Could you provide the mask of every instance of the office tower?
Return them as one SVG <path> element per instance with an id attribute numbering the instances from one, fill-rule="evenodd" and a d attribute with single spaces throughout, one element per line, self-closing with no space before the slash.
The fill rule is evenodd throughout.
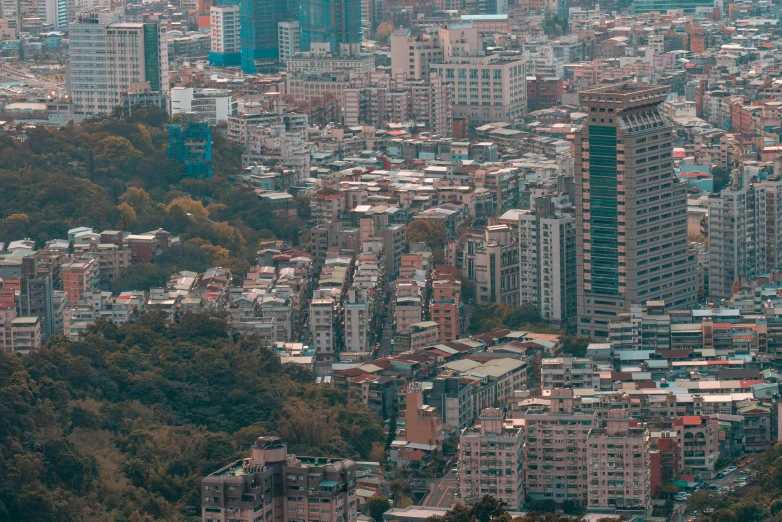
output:
<path id="1" fill-rule="evenodd" d="M 592 429 L 587 442 L 588 494 L 587 510 L 604 513 L 606 510 L 622 512 L 645 512 L 650 505 L 651 486 L 650 467 L 650 434 L 648 429 L 630 420 L 628 410 L 616 409 L 609 411 L 604 427 Z"/>
<path id="2" fill-rule="evenodd" d="M 240 39 L 239 6 L 235 5 L 224 5 L 222 6 L 211 6 L 210 11 L 211 43 L 211 50 L 209 54 L 209 64 L 217 66 L 238 66 L 241 60 Z"/>
<path id="3" fill-rule="evenodd" d="M 299 7 L 299 20 L 301 31 L 301 49 L 304 53 L 326 45 L 329 52 L 350 55 L 359 53 L 361 45 L 361 0 L 301 0 Z"/>
<path id="4" fill-rule="evenodd" d="M 278 22 L 278 37 L 279 61 L 284 64 L 287 60 L 300 51 L 300 32 L 299 21 L 292 21 Z"/>
<path id="5" fill-rule="evenodd" d="M 536 198 L 534 211 L 519 211 L 519 223 L 520 303 L 535 303 L 542 318 L 570 331 L 575 330 L 577 308 L 576 297 L 576 255 L 575 224 L 572 216 L 559 216 L 555 214 L 553 202 L 550 195 Z"/>
<path id="6" fill-rule="evenodd" d="M 299 456 L 288 454 L 286 445 L 278 436 L 258 437 L 252 447 L 250 457 L 233 462 L 210 474 L 201 481 L 202 517 L 203 522 L 234 520 L 238 521 L 269 522 L 323 521 L 348 522 L 355 520 L 357 515 L 355 463 L 347 459 Z"/>
<path id="7" fill-rule="evenodd" d="M 580 91 L 580 103 L 588 115 L 575 141 L 576 224 L 578 320 L 578 333 L 598 339 L 607 339 L 610 319 L 630 310 L 632 304 L 650 301 L 664 301 L 671 308 L 686 308 L 695 305 L 697 286 L 695 254 L 688 252 L 686 184 L 679 182 L 672 169 L 672 128 L 658 112 L 658 106 L 666 99 L 668 87 L 637 84 L 620 84 Z"/>
<path id="8" fill-rule="evenodd" d="M 782 268 L 782 233 L 782 180 L 774 177 L 764 181 L 751 183 L 747 172 L 741 172 L 734 176 L 732 185 L 718 193 L 710 195 L 708 199 L 709 273 L 709 295 L 716 299 L 732 297 L 734 283 L 745 277 L 750 279 L 773 270 Z"/>
<path id="9" fill-rule="evenodd" d="M 168 97 L 169 92 L 168 55 L 165 37 L 156 23 L 118 23 L 121 13 L 104 11 L 79 14 L 75 23 L 70 24 L 70 59 L 67 74 L 67 90 L 73 101 L 75 113 L 87 116 L 109 112 L 122 101 L 123 95 L 129 92 L 158 92 Z"/>
<path id="10" fill-rule="evenodd" d="M 523 428 L 514 426 L 512 422 L 506 423 L 503 410 L 499 408 L 486 408 L 481 413 L 479 426 L 465 429 L 460 436 L 459 470 L 460 492 L 464 501 L 469 505 L 480 500 L 488 494 L 499 500 L 506 503 L 509 510 L 520 510 L 524 502 L 523 446 L 524 438 Z"/>
<path id="11" fill-rule="evenodd" d="M 210 123 L 204 114 L 195 112 L 186 112 L 181 114 L 179 121 L 170 125 L 170 132 L 168 154 L 169 158 L 175 159 L 184 165 L 188 176 L 196 178 L 212 178 L 212 144 Z"/>
<path id="12" fill-rule="evenodd" d="M 295 18 L 298 12 L 297 0 L 241 0 L 239 4 L 240 8 L 240 31 L 241 65 L 244 72 L 250 74 L 254 74 L 261 70 L 269 69 L 275 65 L 278 59 L 278 23 Z"/>

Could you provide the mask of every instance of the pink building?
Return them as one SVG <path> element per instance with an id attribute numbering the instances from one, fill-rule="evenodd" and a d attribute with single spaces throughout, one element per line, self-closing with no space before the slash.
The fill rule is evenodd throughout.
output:
<path id="1" fill-rule="evenodd" d="M 627 410 L 616 409 L 609 411 L 604 428 L 594 428 L 590 434 L 587 443 L 588 495 L 587 509 L 591 511 L 604 513 L 621 512 L 645 512 L 650 504 L 651 485 L 650 466 L 650 435 L 647 427 L 639 427 L 636 421 L 631 421 Z"/>
<path id="2" fill-rule="evenodd" d="M 460 282 L 449 279 L 441 279 L 432 282 L 432 299 L 430 305 L 430 310 L 432 321 L 438 323 L 439 329 L 439 340 L 441 343 L 454 341 L 459 337 L 460 325 L 460 315 L 459 311 L 460 305 L 459 299 L 461 286 Z"/>
<path id="3" fill-rule="evenodd" d="M 421 383 L 411 382 L 408 386 L 406 394 L 405 427 L 405 441 L 414 443 L 432 445 L 439 445 L 442 440 L 442 419 L 434 407 L 423 404 L 423 388 Z"/>
<path id="4" fill-rule="evenodd" d="M 98 288 L 99 276 L 99 267 L 98 262 L 94 259 L 84 259 L 86 260 L 73 261 L 62 265 L 61 270 L 61 276 L 63 284 L 63 289 L 66 293 L 69 304 L 76 304 L 82 297 L 84 293 L 89 292 Z"/>
<path id="5" fill-rule="evenodd" d="M 531 407 L 521 416 L 525 423 L 527 437 L 525 459 L 527 464 L 526 493 L 528 500 L 535 501 L 552 500 L 559 504 L 568 501 L 585 502 L 587 498 L 587 466 L 584 465 L 587 459 L 587 442 L 590 431 L 596 426 L 597 418 L 594 410 L 582 410 L 571 389 L 552 389 L 548 407 L 539 405 Z"/>
<path id="6" fill-rule="evenodd" d="M 510 510 L 519 510 L 524 502 L 523 443 L 523 428 L 514 425 L 512 421 L 506 420 L 502 408 L 487 408 L 482 411 L 479 425 L 463 430 L 460 439 L 459 472 L 461 497 L 468 504 L 474 503 L 488 494 L 505 502 Z"/>

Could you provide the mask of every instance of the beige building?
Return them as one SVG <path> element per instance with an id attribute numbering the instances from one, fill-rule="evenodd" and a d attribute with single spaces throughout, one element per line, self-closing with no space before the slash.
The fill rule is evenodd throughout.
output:
<path id="1" fill-rule="evenodd" d="M 334 314 L 335 302 L 329 293 L 317 289 L 310 304 L 310 329 L 312 341 L 316 351 L 315 361 L 316 375 L 330 374 L 332 363 L 336 361 L 334 330 Z"/>
<path id="2" fill-rule="evenodd" d="M 650 478 L 650 433 L 646 427 L 640 427 L 630 419 L 627 411 L 620 409 L 610 410 L 604 428 L 593 429 L 587 442 L 588 496 L 587 510 L 603 513 L 624 512 L 644 512 L 649 508 L 651 491 Z"/>
<path id="3" fill-rule="evenodd" d="M 94 259 L 86 259 L 84 260 L 72 261 L 61 266 L 61 276 L 63 287 L 69 304 L 77 304 L 84 294 L 91 292 L 99 287 L 100 275 L 98 262 Z"/>
<path id="4" fill-rule="evenodd" d="M 502 408 L 487 408 L 482 411 L 479 424 L 472 428 L 468 428 L 463 431 L 460 438 L 459 469 L 460 493 L 463 500 L 469 505 L 488 495 L 506 503 L 509 510 L 519 510 L 524 503 L 523 428 L 516 426 L 510 421 L 506 421 Z"/>
<path id="5" fill-rule="evenodd" d="M 541 373 L 542 389 L 549 390 L 559 388 L 594 389 L 596 383 L 599 387 L 599 382 L 595 383 L 595 380 L 599 381 L 599 375 L 595 372 L 593 361 L 589 358 L 560 357 L 558 358 L 552 358 L 542 359 L 541 364 Z"/>
<path id="6" fill-rule="evenodd" d="M 42 343 L 41 326 L 41 321 L 39 317 L 17 317 L 11 321 L 11 340 L 13 353 L 24 354 L 28 354 L 32 351 L 40 348 Z"/>
<path id="7" fill-rule="evenodd" d="M 287 447 L 278 436 L 258 437 L 251 449 L 251 456 L 232 463 L 210 474 L 201 481 L 202 522 L 351 522 L 357 519 L 355 464 L 352 460 L 317 457 L 299 457 L 287 453 Z"/>

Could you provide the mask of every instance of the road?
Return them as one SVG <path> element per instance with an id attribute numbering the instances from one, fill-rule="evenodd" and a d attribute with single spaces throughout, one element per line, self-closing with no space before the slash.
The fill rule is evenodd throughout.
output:
<path id="1" fill-rule="evenodd" d="M 380 347 L 377 357 L 380 358 L 392 355 L 392 346 L 391 341 L 394 335 L 393 326 L 395 316 L 394 303 L 395 302 L 394 287 L 393 283 L 390 283 L 388 292 L 386 298 L 387 299 L 384 305 L 386 310 L 385 320 L 382 326 L 383 330 L 379 343 Z"/>
<path id="2" fill-rule="evenodd" d="M 430 507 L 437 507 L 450 508 L 454 501 L 456 492 L 459 488 L 457 476 L 455 472 L 449 472 L 444 478 L 437 481 L 433 491 L 430 495 L 425 498 L 423 505 Z"/>

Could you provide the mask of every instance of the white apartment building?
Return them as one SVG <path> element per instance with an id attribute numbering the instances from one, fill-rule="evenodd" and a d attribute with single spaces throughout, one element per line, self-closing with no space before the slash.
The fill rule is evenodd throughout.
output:
<path id="1" fill-rule="evenodd" d="M 353 287 L 349 289 L 347 299 L 344 305 L 345 320 L 344 331 L 344 341 L 345 351 L 353 353 L 364 353 L 369 351 L 369 328 L 371 317 L 371 299 L 367 288 L 357 288 Z"/>
<path id="2" fill-rule="evenodd" d="M 310 305 L 310 322 L 311 342 L 315 347 L 316 354 L 315 367 L 316 375 L 330 375 L 332 362 L 336 362 L 336 357 L 334 333 L 334 316 L 335 302 L 329 290 L 319 290 L 314 292 Z"/>
<path id="3" fill-rule="evenodd" d="M 73 101 L 75 114 L 88 115 L 107 113 L 121 103 L 123 95 L 129 92 L 159 92 L 167 96 L 170 94 L 168 68 L 168 50 L 162 28 L 155 23 L 117 23 L 121 15 L 117 12 L 93 12 L 78 15 L 76 22 L 70 25 L 70 59 L 67 71 L 67 89 Z"/>
<path id="4" fill-rule="evenodd" d="M 541 316 L 547 322 L 556 323 L 567 329 L 575 329 L 576 307 L 575 291 L 576 287 L 575 224 L 572 216 L 557 216 L 554 211 L 554 204 L 550 196 L 536 198 L 536 211 L 510 211 L 505 215 L 518 213 L 520 280 L 520 303 L 535 303 Z"/>
<path id="5" fill-rule="evenodd" d="M 223 5 L 221 6 L 211 6 L 210 11 L 211 33 L 211 51 L 215 53 L 225 54 L 236 53 L 240 52 L 240 38 L 239 5 Z"/>
<path id="6" fill-rule="evenodd" d="M 278 22 L 278 43 L 279 61 L 284 64 L 296 54 L 300 52 L 300 31 L 299 22 L 295 20 L 293 21 Z"/>
<path id="7" fill-rule="evenodd" d="M 237 115 L 238 109 L 238 101 L 232 97 L 231 91 L 227 89 L 216 89 L 212 88 L 196 89 L 189 87 L 173 87 L 171 91 L 171 114 L 194 112 L 204 115 L 211 125 L 216 125 L 227 120 L 231 116 Z"/>
<path id="8" fill-rule="evenodd" d="M 735 179 L 732 187 L 708 197 L 709 265 L 709 295 L 715 298 L 731 298 L 733 284 L 743 277 L 751 278 L 774 269 L 782 268 L 782 192 L 782 180 L 775 178 L 750 184 L 750 173 L 745 170 Z"/>
<path id="9" fill-rule="evenodd" d="M 486 408 L 481 413 L 479 427 L 468 428 L 463 431 L 460 438 L 459 470 L 460 492 L 463 499 L 468 505 L 478 501 L 488 494 L 506 503 L 509 510 L 519 510 L 524 502 L 524 465 L 523 455 L 524 433 L 523 428 L 514 426 L 512 422 L 505 420 L 503 409 L 498 408 Z"/>

